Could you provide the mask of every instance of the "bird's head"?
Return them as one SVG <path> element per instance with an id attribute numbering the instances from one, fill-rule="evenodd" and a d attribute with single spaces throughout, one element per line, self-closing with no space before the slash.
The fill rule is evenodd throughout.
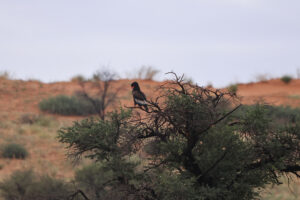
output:
<path id="1" fill-rule="evenodd" d="M 131 85 L 131 88 L 135 90 L 140 90 L 139 86 L 137 82 L 133 82 Z"/>

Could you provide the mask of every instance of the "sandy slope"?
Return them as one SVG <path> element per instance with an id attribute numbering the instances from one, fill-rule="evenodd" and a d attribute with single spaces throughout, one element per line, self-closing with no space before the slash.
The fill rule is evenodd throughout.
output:
<path id="1" fill-rule="evenodd" d="M 20 113 L 39 113 L 38 104 L 42 99 L 61 94 L 71 95 L 76 91 L 81 90 L 80 86 L 75 82 L 58 82 L 46 84 L 36 81 L 30 81 L 12 80 L 0 79 L 0 119 L 3 117 L 13 119 Z M 280 105 L 282 104 L 296 106 L 300 103 L 300 80 L 293 80 L 290 84 L 286 84 L 278 79 L 265 82 L 242 84 L 238 85 L 238 94 L 241 98 L 243 103 L 248 104 L 263 100 L 271 104 Z M 121 105 L 128 105 L 132 104 L 130 84 L 133 80 L 121 80 L 113 83 L 113 88 L 123 87 L 119 95 Z M 141 87 L 145 94 L 150 98 L 154 98 L 156 88 L 160 86 L 161 82 L 149 81 L 139 81 Z M 92 90 L 90 85 L 87 85 L 87 91 L 96 92 Z"/>
<path id="2" fill-rule="evenodd" d="M 265 82 L 254 83 L 244 84 L 240 84 L 238 88 L 238 95 L 242 97 L 242 102 L 247 104 L 251 104 L 260 101 L 264 101 L 271 104 L 276 105 L 282 105 L 299 106 L 300 100 L 300 80 L 294 80 L 288 84 L 283 83 L 280 79 L 275 79 Z"/>

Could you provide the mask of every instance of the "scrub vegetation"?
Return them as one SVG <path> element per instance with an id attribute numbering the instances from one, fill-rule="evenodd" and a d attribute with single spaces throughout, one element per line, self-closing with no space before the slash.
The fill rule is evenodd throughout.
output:
<path id="1" fill-rule="evenodd" d="M 300 121 L 299 108 L 287 106 L 274 106 L 262 102 L 254 105 L 243 105 L 235 90 L 215 89 L 211 87 L 199 87 L 172 72 L 174 79 L 164 83 L 155 94 L 155 98 L 147 97 L 150 111 L 146 112 L 138 107 L 117 106 L 110 104 L 110 111 L 85 114 L 89 117 L 77 117 L 72 114 L 63 114 L 49 115 L 47 110 L 43 113 L 35 111 L 18 113 L 14 119 L 8 119 L 9 113 L 1 112 L 0 131 L 0 144 L 2 156 L 0 160 L 0 170 L 2 174 L 16 165 L 20 166 L 15 172 L 0 176 L 0 195 L 3 200 L 28 199 L 68 199 L 93 200 L 110 199 L 114 200 L 123 199 L 203 199 L 207 200 L 222 199 L 297 199 L 299 194 L 293 181 L 297 181 L 299 166 L 300 135 L 299 137 Z M 96 76 L 89 80 L 76 80 L 72 84 L 77 86 L 74 98 L 89 102 L 88 98 L 95 98 L 95 91 L 101 92 L 96 86 L 104 82 Z M 107 93 L 113 93 L 119 90 L 112 81 Z M 114 102 L 124 94 L 128 95 L 128 89 L 115 96 Z M 8 149 L 9 156 L 4 156 L 5 149 Z M 42 91 L 47 87 L 35 87 Z M 55 93 L 54 98 L 63 94 Z M 141 85 L 147 90 L 152 88 Z M 52 99 L 45 95 L 43 99 Z M 69 159 L 65 160 L 65 153 Z M 74 161 L 72 165 L 67 161 Z M 73 97 L 65 95 L 68 99 Z M 23 91 L 18 90 L 18 95 Z"/>

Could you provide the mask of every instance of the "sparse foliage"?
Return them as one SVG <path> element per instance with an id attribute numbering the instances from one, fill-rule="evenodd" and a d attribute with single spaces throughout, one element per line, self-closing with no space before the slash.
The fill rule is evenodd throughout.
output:
<path id="1" fill-rule="evenodd" d="M 63 95 L 61 95 L 44 100 L 40 102 L 39 106 L 42 111 L 44 111 L 56 114 L 69 115 L 84 115 L 98 114 L 101 119 L 104 119 L 106 112 L 107 108 L 113 105 L 117 100 L 117 96 L 119 92 L 123 87 L 113 88 L 112 85 L 115 80 L 117 76 L 114 72 L 105 69 L 95 72 L 90 82 L 86 81 L 85 77 L 78 76 L 75 81 L 81 86 L 81 90 L 75 92 L 75 96 L 70 97 Z M 89 84 L 92 83 L 91 88 L 97 91 L 96 94 L 90 94 L 87 90 L 87 85 L 91 85 Z"/>
<path id="2" fill-rule="evenodd" d="M 259 74 L 255 76 L 256 81 L 261 82 L 267 82 L 270 78 L 271 77 L 267 74 Z"/>
<path id="3" fill-rule="evenodd" d="M 116 88 L 112 89 L 112 85 L 115 80 L 117 76 L 117 74 L 109 70 L 105 69 L 97 71 L 93 74 L 92 81 L 93 85 L 92 85 L 97 91 L 96 95 L 98 96 L 97 98 L 93 97 L 87 92 L 86 87 L 86 82 L 84 81 L 79 82 L 79 83 L 81 87 L 81 91 L 78 91 L 77 94 L 78 95 L 83 99 L 84 99 L 89 102 L 94 106 L 94 111 L 98 114 L 101 119 L 105 118 L 106 111 L 108 107 L 113 105 L 117 100 L 117 96 L 119 92 L 123 87 L 123 86 Z M 94 100 L 98 98 L 98 102 Z"/>
<path id="4" fill-rule="evenodd" d="M 138 69 L 134 70 L 134 73 L 129 74 L 128 76 L 134 79 L 149 80 L 154 80 L 154 79 L 160 72 L 160 71 L 151 66 L 142 66 Z"/>

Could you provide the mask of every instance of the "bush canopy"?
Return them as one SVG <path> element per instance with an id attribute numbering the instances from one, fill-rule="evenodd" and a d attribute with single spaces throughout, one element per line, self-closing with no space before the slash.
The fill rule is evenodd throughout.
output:
<path id="1" fill-rule="evenodd" d="M 73 126 L 60 129 L 58 137 L 60 142 L 67 144 L 70 157 L 77 159 L 84 156 L 94 161 L 95 166 L 83 169 L 76 176 L 81 185 L 84 192 L 92 199 L 195 199 L 212 200 L 253 199 L 258 198 L 261 190 L 268 184 L 280 184 L 280 177 L 294 175 L 298 177 L 300 154 L 300 126 L 299 115 L 294 112 L 259 104 L 252 106 L 242 106 L 235 94 L 220 90 L 208 89 L 185 82 L 182 77 L 172 73 L 176 79 L 161 87 L 161 94 L 154 101 L 150 100 L 148 112 L 138 108 L 131 110 L 122 109 L 112 113 L 104 120 L 86 119 L 80 122 L 75 122 Z M 133 159 L 136 155 L 142 155 L 137 159 Z M 143 150 L 144 146 L 147 147 L 147 153 Z"/>

